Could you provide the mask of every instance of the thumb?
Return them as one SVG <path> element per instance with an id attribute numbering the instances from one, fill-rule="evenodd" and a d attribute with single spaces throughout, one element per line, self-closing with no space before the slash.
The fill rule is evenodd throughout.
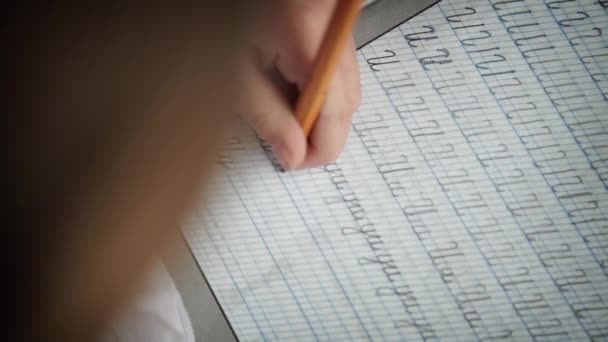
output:
<path id="1" fill-rule="evenodd" d="M 239 107 L 241 115 L 254 130 L 259 137 L 271 145 L 274 153 L 285 170 L 297 168 L 304 160 L 306 154 L 307 142 L 305 135 L 293 115 L 287 97 L 282 90 L 279 83 L 274 81 L 270 74 L 266 72 L 251 59 L 244 63 L 242 84 L 244 87 Z"/>

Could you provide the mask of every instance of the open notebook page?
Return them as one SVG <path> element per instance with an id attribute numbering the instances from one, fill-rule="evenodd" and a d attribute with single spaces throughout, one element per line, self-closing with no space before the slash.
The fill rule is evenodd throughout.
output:
<path id="1" fill-rule="evenodd" d="M 278 172 L 267 147 L 244 125 L 221 151 L 217 167 L 218 175 L 206 200 L 185 230 L 187 239 L 239 338 L 244 341 L 379 340 L 605 340 L 608 335 L 608 40 L 608 10 L 596 1 L 478 1 L 446 0 L 359 50 L 364 101 L 354 119 L 349 142 L 339 161 L 326 167 L 287 173 Z"/>

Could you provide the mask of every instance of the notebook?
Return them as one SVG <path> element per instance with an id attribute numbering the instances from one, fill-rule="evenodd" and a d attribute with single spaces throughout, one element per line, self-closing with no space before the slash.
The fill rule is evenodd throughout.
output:
<path id="1" fill-rule="evenodd" d="M 274 341 L 563 340 L 608 340 L 608 32 L 607 2 L 600 1 L 444 0 L 359 50 L 363 97 L 362 105 L 354 117 L 349 142 L 338 161 L 324 167 L 288 173 L 279 172 L 268 146 L 243 124 L 218 155 L 216 178 L 190 223 L 183 228 L 187 240 L 240 341 Z"/>

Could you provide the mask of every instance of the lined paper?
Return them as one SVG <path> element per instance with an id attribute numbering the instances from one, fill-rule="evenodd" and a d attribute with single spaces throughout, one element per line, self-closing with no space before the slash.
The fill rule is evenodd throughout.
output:
<path id="1" fill-rule="evenodd" d="M 446 0 L 359 50 L 364 100 L 353 122 L 348 144 L 338 162 L 324 167 L 289 173 L 279 173 L 268 147 L 243 125 L 218 155 L 217 178 L 191 223 L 184 229 L 188 242 L 241 341 L 288 341 L 549 340 L 604 340 L 608 339 L 608 21 L 605 1 L 478 1 Z"/>

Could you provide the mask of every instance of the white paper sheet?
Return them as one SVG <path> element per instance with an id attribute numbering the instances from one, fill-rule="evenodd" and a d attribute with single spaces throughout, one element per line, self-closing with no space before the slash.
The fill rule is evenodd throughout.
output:
<path id="1" fill-rule="evenodd" d="M 215 187 L 186 230 L 187 239 L 239 338 L 244 341 L 375 340 L 602 340 L 608 338 L 608 24 L 607 4 L 594 1 L 477 1 L 445 0 L 359 51 L 364 97 L 360 110 L 355 116 L 349 143 L 338 162 L 326 167 L 291 173 L 277 173 L 266 150 L 251 131 L 244 127 L 220 153 Z"/>

